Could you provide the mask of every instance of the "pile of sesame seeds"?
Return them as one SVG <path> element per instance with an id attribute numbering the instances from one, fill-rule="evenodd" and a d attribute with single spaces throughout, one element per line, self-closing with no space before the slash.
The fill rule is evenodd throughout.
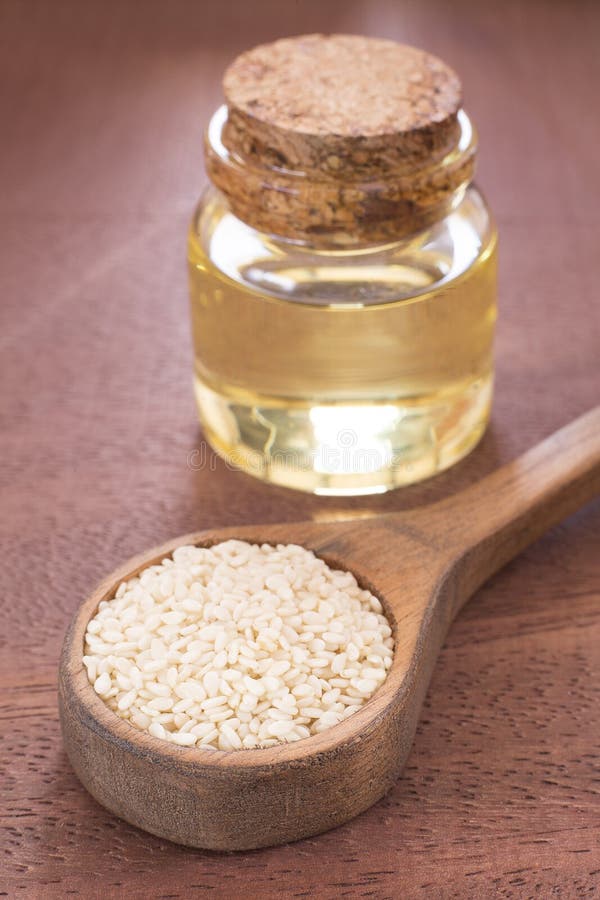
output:
<path id="1" fill-rule="evenodd" d="M 307 549 L 293 544 L 273 546 L 231 540 L 208 547 L 181 546 L 159 564 L 153 565 L 119 586 L 113 598 L 102 601 L 87 628 L 83 661 L 94 690 L 115 713 L 139 729 L 174 744 L 225 750 L 249 749 L 302 739 L 334 726 L 357 711 L 384 681 L 393 658 L 393 634 L 377 597 L 360 587 L 351 572 L 333 569 Z"/>

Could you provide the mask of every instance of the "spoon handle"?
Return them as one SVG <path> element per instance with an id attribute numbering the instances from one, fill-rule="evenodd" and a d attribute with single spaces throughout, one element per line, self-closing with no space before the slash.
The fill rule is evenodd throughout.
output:
<path id="1" fill-rule="evenodd" d="M 600 405 L 555 433 L 514 461 L 504 466 L 455 497 L 444 500 L 433 508 L 435 532 L 455 562 L 456 588 L 453 613 L 457 612 L 468 598 L 483 582 L 542 534 L 600 493 Z"/>

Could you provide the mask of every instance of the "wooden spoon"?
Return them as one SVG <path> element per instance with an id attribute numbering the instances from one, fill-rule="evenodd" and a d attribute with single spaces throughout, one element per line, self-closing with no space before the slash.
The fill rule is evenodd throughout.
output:
<path id="1" fill-rule="evenodd" d="M 344 522 L 304 522 L 222 529 L 183 536 L 135 558 L 110 576 L 79 608 L 66 637 L 60 667 L 60 711 L 65 745 L 76 774 L 99 802 L 131 823 L 170 840 L 197 847 L 224 850 L 249 849 L 282 843 L 322 832 L 350 819 L 382 797 L 401 772 L 411 747 L 419 713 L 435 661 L 452 619 L 482 582 L 553 525 L 600 492 L 600 406 L 511 463 L 456 496 L 415 511 Z M 270 748 L 229 752 L 178 747 L 139 731 L 106 707 L 89 683 L 82 662 L 84 631 L 100 600 L 112 596 L 118 584 L 186 543 L 206 545 L 234 537 L 253 542 L 298 543 L 313 550 L 331 565 L 352 570 L 361 583 L 379 596 L 395 629 L 395 657 L 386 681 L 362 709 L 340 724 L 307 739 Z"/>

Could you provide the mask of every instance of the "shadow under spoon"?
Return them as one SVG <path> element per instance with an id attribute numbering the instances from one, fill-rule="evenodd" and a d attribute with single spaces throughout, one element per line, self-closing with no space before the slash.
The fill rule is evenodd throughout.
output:
<path id="1" fill-rule="evenodd" d="M 492 574 L 552 526 L 600 493 L 600 406 L 554 434 L 526 454 L 453 497 L 419 510 L 345 522 L 306 522 L 235 527 L 183 536 L 134 558 L 109 576 L 78 609 L 66 637 L 60 662 L 59 699 L 65 747 L 76 774 L 94 797 L 112 812 L 140 828 L 185 845 L 220 850 L 238 850 L 270 846 L 317 834 L 347 821 L 381 798 L 400 774 L 410 751 L 422 702 L 438 654 L 453 618 L 471 595 Z M 94 692 L 82 662 L 85 630 L 100 601 L 111 597 L 119 584 L 184 544 L 207 545 L 232 538 L 259 543 L 299 543 L 334 566 L 350 570 L 381 599 L 395 632 L 394 662 L 384 683 L 360 710 L 334 727 L 303 740 L 261 749 L 225 751 L 180 747 L 155 738 L 115 715 Z"/>

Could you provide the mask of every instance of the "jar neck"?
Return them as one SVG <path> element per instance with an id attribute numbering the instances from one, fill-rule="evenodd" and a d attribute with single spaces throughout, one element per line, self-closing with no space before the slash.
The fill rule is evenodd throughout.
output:
<path id="1" fill-rule="evenodd" d="M 222 105 L 214 114 L 206 134 L 205 143 L 206 168 L 211 181 L 225 196 L 234 215 L 248 225 L 276 238 L 320 249 L 342 250 L 396 242 L 428 228 L 445 217 L 460 201 L 473 176 L 477 146 L 476 133 L 467 114 L 460 109 L 457 119 L 456 143 L 440 158 L 431 158 L 417 165 L 408 160 L 401 170 L 383 172 L 379 178 L 345 181 L 341 170 L 335 177 L 287 169 L 275 159 L 268 164 L 258 162 L 250 144 L 246 153 L 229 149 L 227 140 L 228 108 Z"/>

